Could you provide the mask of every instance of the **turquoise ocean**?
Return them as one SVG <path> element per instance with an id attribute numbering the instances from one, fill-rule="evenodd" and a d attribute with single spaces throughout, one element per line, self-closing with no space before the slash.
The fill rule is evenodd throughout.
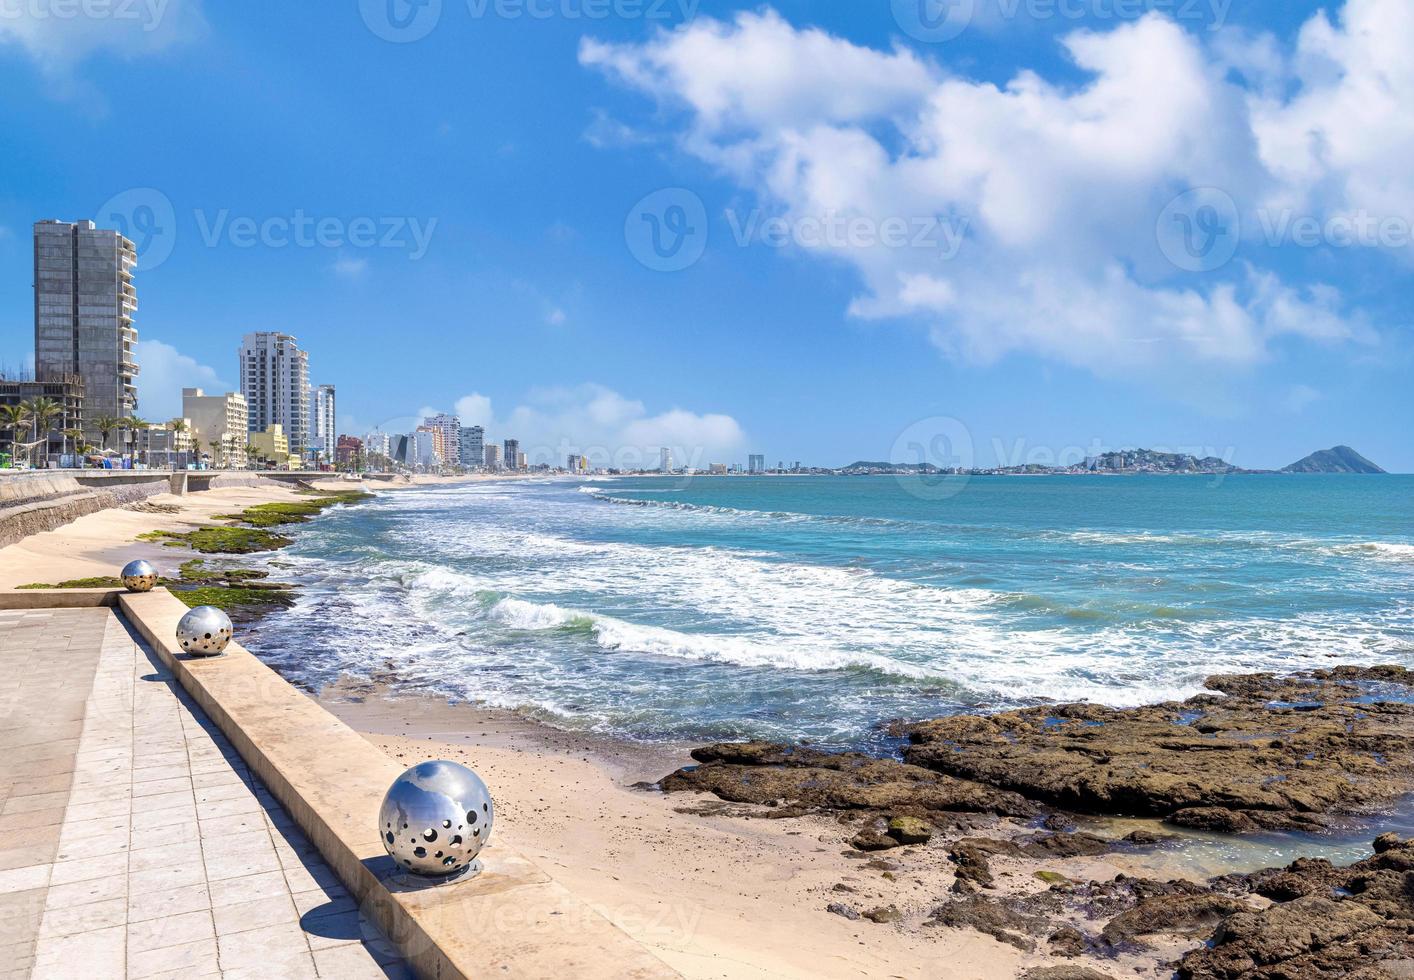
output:
<path id="1" fill-rule="evenodd" d="M 332 510 L 300 532 L 295 545 L 266 559 L 277 577 L 305 584 L 296 608 L 255 625 L 246 644 L 287 676 L 315 690 L 345 675 L 390 681 L 395 688 L 510 709 L 556 725 L 640 739 L 802 739 L 830 747 L 888 748 L 888 721 L 1071 700 L 1131 705 L 1196 694 L 1209 673 L 1300 669 L 1345 662 L 1414 664 L 1414 477 L 1241 475 L 1222 478 L 1191 476 L 976 477 L 947 484 L 896 477 L 734 477 L 498 481 L 387 492 L 366 504 Z"/>

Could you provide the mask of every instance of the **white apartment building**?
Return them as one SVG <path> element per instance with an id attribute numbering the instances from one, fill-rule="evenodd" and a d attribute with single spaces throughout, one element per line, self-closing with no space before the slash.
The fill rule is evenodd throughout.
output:
<path id="1" fill-rule="evenodd" d="M 661 449 L 660 471 L 663 473 L 671 473 L 673 469 L 673 459 L 672 452 L 670 448 L 665 447 Z"/>
<path id="2" fill-rule="evenodd" d="M 417 466 L 427 469 L 437 469 L 442 463 L 442 459 L 437 450 L 437 444 L 440 440 L 439 433 L 428 428 L 420 428 L 409 435 L 413 448 L 413 457 Z"/>
<path id="3" fill-rule="evenodd" d="M 308 390 L 308 415 L 309 425 L 306 446 L 307 451 L 319 453 L 324 461 L 332 461 L 337 446 L 335 385 L 326 385 L 310 386 Z"/>
<path id="4" fill-rule="evenodd" d="M 450 466 L 461 466 L 461 425 L 458 417 L 454 415 L 439 414 L 424 418 L 423 427 L 434 429 L 441 433 L 441 455 L 443 464 Z"/>
<path id="5" fill-rule="evenodd" d="M 249 407 L 249 431 L 264 432 L 270 425 L 279 424 L 288 436 L 291 454 L 304 457 L 310 427 L 309 408 L 308 353 L 300 349 L 294 336 L 278 332 L 257 332 L 244 335 L 238 354 L 241 392 Z"/>
<path id="6" fill-rule="evenodd" d="M 194 450 L 198 455 L 204 453 L 211 454 L 213 466 L 227 468 L 244 468 L 247 464 L 246 446 L 249 432 L 248 409 L 244 396 L 236 392 L 208 396 L 199 388 L 183 388 L 183 417 L 189 420 Z"/>

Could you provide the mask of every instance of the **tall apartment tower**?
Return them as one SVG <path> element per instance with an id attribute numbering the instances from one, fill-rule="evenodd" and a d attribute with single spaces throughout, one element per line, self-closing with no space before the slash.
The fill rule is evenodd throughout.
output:
<path id="1" fill-rule="evenodd" d="M 460 429 L 460 442 L 459 446 L 461 465 L 467 468 L 479 468 L 484 465 L 485 456 L 484 435 L 484 428 L 480 426 L 470 426 Z"/>
<path id="2" fill-rule="evenodd" d="M 493 444 L 485 446 L 484 452 L 484 464 L 486 468 L 491 471 L 496 471 L 500 469 L 501 462 L 500 457 L 500 448 Z"/>
<path id="3" fill-rule="evenodd" d="M 121 419 L 137 413 L 136 377 L 139 371 L 134 351 L 138 333 L 132 322 L 138 305 L 132 276 L 137 261 L 135 245 L 118 231 L 97 228 L 92 221 L 68 222 L 45 220 L 34 224 L 35 371 L 37 380 L 55 382 L 79 378 L 82 382 L 82 427 L 89 442 L 101 441 L 94 421 L 103 415 Z"/>
<path id="4" fill-rule="evenodd" d="M 763 474 L 765 471 L 765 459 L 764 454 L 749 454 L 749 474 Z"/>
<path id="5" fill-rule="evenodd" d="M 288 435 L 290 453 L 302 459 L 307 448 L 309 416 L 308 354 L 299 348 L 295 336 L 278 332 L 258 332 L 245 335 L 238 353 L 241 392 L 247 400 L 250 432 L 260 432 L 278 423 Z"/>
<path id="6" fill-rule="evenodd" d="M 671 449 L 666 447 L 661 448 L 660 469 L 661 473 L 671 473 L 673 469 L 673 458 Z"/>
<path id="7" fill-rule="evenodd" d="M 309 386 L 308 393 L 308 419 L 309 423 L 306 450 L 321 452 L 325 461 L 332 461 L 337 447 L 335 385 Z"/>
<path id="8" fill-rule="evenodd" d="M 461 466 L 461 425 L 458 417 L 454 415 L 440 414 L 424 418 L 424 426 L 441 432 L 442 461 L 445 466 Z"/>
<path id="9" fill-rule="evenodd" d="M 519 463 L 519 442 L 515 439 L 507 439 L 503 441 L 503 464 L 507 470 L 517 470 Z"/>

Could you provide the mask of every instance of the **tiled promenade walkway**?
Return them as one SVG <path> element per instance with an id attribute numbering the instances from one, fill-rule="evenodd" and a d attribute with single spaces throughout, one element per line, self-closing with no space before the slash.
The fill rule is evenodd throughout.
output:
<path id="1" fill-rule="evenodd" d="M 224 738 L 177 686 L 158 658 L 108 609 L 0 612 L 0 905 L 0 977 L 299 977 L 376 978 L 407 975 L 390 946 L 367 924 L 321 859 Z"/>

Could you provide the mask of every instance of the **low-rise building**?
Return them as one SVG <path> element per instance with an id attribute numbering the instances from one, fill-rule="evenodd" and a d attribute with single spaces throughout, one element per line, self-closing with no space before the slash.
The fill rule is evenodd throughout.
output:
<path id="1" fill-rule="evenodd" d="M 176 418 L 163 423 L 154 423 L 135 432 L 134 439 L 139 461 L 153 467 L 167 467 L 181 469 L 196 461 L 191 420 L 186 418 Z"/>
<path id="2" fill-rule="evenodd" d="M 60 412 L 50 424 L 47 446 L 37 448 L 31 457 L 42 466 L 44 455 L 63 452 L 66 444 L 70 453 L 76 451 L 75 440 L 64 437 L 64 430 L 84 430 L 83 410 L 84 386 L 80 375 L 66 375 L 42 381 L 0 379 L 0 405 L 14 405 L 43 398 L 59 404 Z M 31 434 L 24 434 L 20 442 L 34 441 Z M 2 451 L 9 452 L 8 441 Z"/>
<path id="3" fill-rule="evenodd" d="M 264 431 L 250 433 L 248 443 L 250 453 L 256 461 L 270 464 L 277 468 L 289 468 L 291 456 L 289 442 L 281 424 L 270 424 Z"/>
<path id="4" fill-rule="evenodd" d="M 248 411 L 245 397 L 238 392 L 230 392 L 219 395 L 206 395 L 201 388 L 183 388 L 183 416 L 190 421 L 195 451 L 200 455 L 208 455 L 213 466 L 224 468 L 244 468 L 247 464 Z"/>
<path id="5" fill-rule="evenodd" d="M 335 464 L 341 468 L 359 466 L 362 462 L 363 442 L 359 438 L 346 435 L 339 435 L 337 441 L 335 455 Z"/>

